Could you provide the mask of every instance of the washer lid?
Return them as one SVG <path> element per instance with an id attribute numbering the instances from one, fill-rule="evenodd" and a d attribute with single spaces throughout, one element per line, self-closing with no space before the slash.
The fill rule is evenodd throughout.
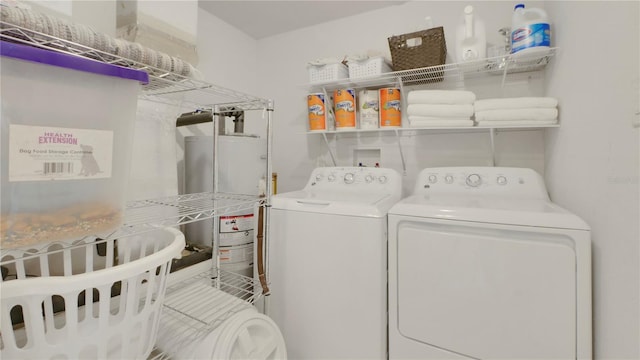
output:
<path id="1" fill-rule="evenodd" d="M 336 215 L 342 215 L 366 217 L 381 217 L 386 216 L 389 210 L 400 198 L 398 194 L 382 193 L 354 193 L 342 191 L 311 191 L 302 190 L 293 192 L 278 194 L 273 196 L 271 201 L 273 209 L 279 209 L 306 212 L 322 213 Z"/>
<path id="2" fill-rule="evenodd" d="M 389 214 L 464 221 L 553 228 L 560 228 L 582 230 L 590 230 L 589 226 L 580 218 L 557 205 L 551 202 L 538 199 L 516 198 L 496 196 L 484 196 L 478 195 L 474 196 L 455 194 L 432 194 L 430 195 L 413 195 L 402 200 L 389 210 Z"/>

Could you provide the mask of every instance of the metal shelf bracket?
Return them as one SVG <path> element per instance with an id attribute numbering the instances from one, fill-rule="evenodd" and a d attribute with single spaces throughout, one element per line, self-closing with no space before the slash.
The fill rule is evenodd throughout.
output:
<path id="1" fill-rule="evenodd" d="M 489 129 L 491 148 L 491 166 L 496 166 L 496 162 L 495 145 L 495 137 L 497 134 L 497 129 L 493 128 Z"/>

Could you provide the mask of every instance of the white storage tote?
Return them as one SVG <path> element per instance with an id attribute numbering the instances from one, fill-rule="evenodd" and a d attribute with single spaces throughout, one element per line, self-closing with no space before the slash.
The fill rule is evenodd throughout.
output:
<path id="1" fill-rule="evenodd" d="M 348 76 L 348 67 L 341 63 L 331 63 L 329 64 L 308 65 L 309 79 L 310 83 L 320 83 L 334 81 L 342 79 L 346 79 Z"/>
<path id="2" fill-rule="evenodd" d="M 185 245 L 184 235 L 174 228 L 162 228 L 145 234 L 104 241 L 91 237 L 77 241 L 73 247 L 62 247 L 62 243 L 53 243 L 42 249 L 25 249 L 3 252 L 2 265 L 10 272 L 0 285 L 0 359 L 146 359 L 154 348 L 171 260 L 179 256 Z"/>
<path id="3" fill-rule="evenodd" d="M 391 67 L 387 63 L 383 57 L 374 57 L 361 60 L 349 60 L 348 65 L 349 78 L 354 79 L 367 77 L 376 76 L 380 75 L 384 73 L 391 72 Z"/>

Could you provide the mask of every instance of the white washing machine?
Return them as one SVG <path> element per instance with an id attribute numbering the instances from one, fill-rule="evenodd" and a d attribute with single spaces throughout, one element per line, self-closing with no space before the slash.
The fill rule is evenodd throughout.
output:
<path id="1" fill-rule="evenodd" d="M 591 327 L 591 266 L 590 229 L 584 221 L 550 201 L 542 178 L 534 170 L 517 168 L 456 167 L 424 169 L 417 178 L 414 194 L 397 203 L 389 213 L 389 359 L 590 359 L 592 354 Z"/>
<path id="2" fill-rule="evenodd" d="M 401 176 L 393 169 L 361 167 L 331 167 L 315 169 L 303 190 L 279 194 L 272 198 L 272 209 L 270 213 L 269 267 L 270 289 L 268 315 L 273 318 L 284 335 L 288 356 L 293 359 L 382 359 L 387 357 L 387 212 L 401 197 Z"/>

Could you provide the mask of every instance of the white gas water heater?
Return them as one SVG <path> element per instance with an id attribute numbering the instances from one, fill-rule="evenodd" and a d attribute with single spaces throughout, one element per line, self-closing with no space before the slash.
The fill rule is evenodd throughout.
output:
<path id="1" fill-rule="evenodd" d="M 218 191 L 225 193 L 259 195 L 260 182 L 265 180 L 266 158 L 266 140 L 253 136 L 242 134 L 218 136 Z M 241 274 L 249 277 L 253 277 L 254 221 L 254 212 L 246 210 L 215 218 L 219 223 L 218 229 L 220 265 L 221 269 Z M 187 136 L 185 140 L 185 193 L 209 192 L 213 190 L 213 136 Z M 188 243 L 212 247 L 213 223 L 214 219 L 210 219 L 185 225 L 185 235 Z"/>

